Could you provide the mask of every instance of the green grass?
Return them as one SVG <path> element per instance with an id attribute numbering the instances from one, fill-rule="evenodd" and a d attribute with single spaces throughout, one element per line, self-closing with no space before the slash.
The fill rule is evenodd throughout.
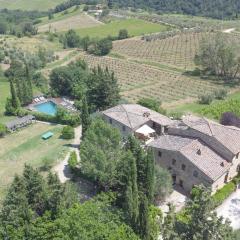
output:
<path id="1" fill-rule="evenodd" d="M 10 9 L 14 9 L 29 10 L 33 10 L 46 11 L 49 9 L 53 8 L 57 5 L 65 1 L 63 0 L 9 0 L 0 0 L 0 8 L 3 9 L 5 8 Z"/>
<path id="2" fill-rule="evenodd" d="M 76 6 L 72 7 L 68 9 L 67 10 L 68 13 L 66 14 L 64 14 L 65 11 L 53 14 L 53 19 L 49 20 L 48 15 L 47 17 L 39 18 L 40 21 L 41 19 L 41 23 L 37 25 L 37 26 L 45 24 L 50 23 L 61 20 L 65 19 L 69 17 L 77 15 L 82 12 L 82 7 L 80 7 L 80 8 L 76 10 Z"/>
<path id="3" fill-rule="evenodd" d="M 9 97 L 9 84 L 6 79 L 1 78 L 0 81 L 0 122 L 3 123 L 7 121 L 8 119 L 8 117 L 4 117 L 5 105 L 7 97 Z"/>
<path id="4" fill-rule="evenodd" d="M 177 106 L 172 109 L 169 110 L 169 114 L 171 115 L 171 112 L 176 112 L 184 114 L 189 113 L 193 113 L 199 115 L 204 115 L 204 116 L 218 120 L 219 120 L 219 115 L 213 112 L 218 109 L 221 108 L 222 111 L 230 111 L 232 106 L 231 105 L 231 101 L 238 102 L 240 103 L 240 92 L 235 92 L 237 93 L 229 94 L 228 97 L 224 100 L 215 100 L 209 105 L 199 104 L 197 101 L 192 103 L 189 103 Z"/>
<path id="5" fill-rule="evenodd" d="M 2 139 L 1 138 L 0 153 L 0 200 L 3 195 L 7 187 L 11 182 L 15 174 L 20 174 L 22 171 L 25 163 L 30 164 L 35 167 L 41 167 L 45 159 L 49 159 L 53 164 L 64 157 L 65 153 L 68 149 L 69 140 L 64 140 L 60 138 L 62 127 L 61 125 L 51 125 L 40 123 L 36 123 L 22 130 L 8 135 Z M 46 141 L 41 139 L 41 135 L 48 131 L 52 131 L 55 135 L 50 139 Z"/>
<path id="6" fill-rule="evenodd" d="M 114 21 L 105 25 L 77 30 L 77 31 L 80 35 L 81 36 L 87 36 L 87 35 L 93 38 L 96 37 L 102 38 L 110 35 L 113 36 L 117 36 L 119 32 L 119 30 L 123 29 L 127 29 L 129 33 L 130 36 L 140 36 L 140 35 L 152 33 L 165 31 L 169 28 L 164 25 L 152 23 L 143 20 L 137 19 L 126 19 L 128 20 L 124 20 Z"/>
<path id="7" fill-rule="evenodd" d="M 219 206 L 233 193 L 236 188 L 236 186 L 234 182 L 232 181 L 228 183 L 227 183 L 224 187 L 216 192 L 212 197 L 214 208 Z"/>

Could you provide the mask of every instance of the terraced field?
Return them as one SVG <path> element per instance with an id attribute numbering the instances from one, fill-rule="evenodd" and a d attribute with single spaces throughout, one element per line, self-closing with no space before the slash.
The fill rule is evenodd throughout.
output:
<path id="1" fill-rule="evenodd" d="M 198 78 L 192 78 L 173 71 L 162 70 L 142 64 L 135 63 L 131 61 L 108 57 L 97 57 L 89 55 L 82 54 L 81 58 L 85 60 L 91 67 L 101 66 L 102 67 L 107 67 L 111 70 L 115 72 L 115 74 L 118 79 L 121 89 L 121 93 L 123 97 L 127 100 L 131 102 L 135 102 L 139 99 L 143 97 L 152 97 L 157 99 L 165 103 L 169 103 L 179 101 L 196 98 L 200 94 L 211 93 L 222 86 L 213 82 L 202 80 Z"/>

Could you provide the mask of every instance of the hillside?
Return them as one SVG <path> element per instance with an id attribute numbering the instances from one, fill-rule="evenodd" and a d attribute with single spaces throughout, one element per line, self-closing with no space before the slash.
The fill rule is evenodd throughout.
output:
<path id="1" fill-rule="evenodd" d="M 161 1 L 150 0 L 146 1 L 142 0 L 110 0 L 109 3 L 110 7 L 116 6 L 125 7 L 127 6 L 135 8 L 140 8 L 147 9 L 151 8 L 161 13 L 171 12 L 174 13 L 182 13 L 192 15 L 204 16 L 216 18 L 233 18 L 237 17 L 240 12 L 240 4 L 239 0 L 177 0 L 179 1 L 173 0 L 159 0 Z"/>
<path id="2" fill-rule="evenodd" d="M 65 0 L 33 0 L 35 1 L 29 0 L 9 0 L 11 1 L 5 0 L 0 0 L 0 9 L 4 9 L 5 8 L 14 10 L 12 9 L 30 10 L 28 11 L 33 10 L 46 11 L 49 9 L 53 8 L 57 5 L 63 2 Z"/>

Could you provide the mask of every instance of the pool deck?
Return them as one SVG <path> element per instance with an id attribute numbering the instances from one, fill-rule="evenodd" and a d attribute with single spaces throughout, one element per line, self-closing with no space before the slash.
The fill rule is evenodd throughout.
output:
<path id="1" fill-rule="evenodd" d="M 64 98 L 45 98 L 41 100 L 38 97 L 38 101 L 37 103 L 34 99 L 32 103 L 27 106 L 27 108 L 28 110 L 37 112 L 36 106 L 44 103 L 50 102 L 50 101 L 54 103 L 58 106 L 60 106 L 66 109 L 67 110 L 74 112 L 78 111 L 77 110 L 70 101 Z"/>

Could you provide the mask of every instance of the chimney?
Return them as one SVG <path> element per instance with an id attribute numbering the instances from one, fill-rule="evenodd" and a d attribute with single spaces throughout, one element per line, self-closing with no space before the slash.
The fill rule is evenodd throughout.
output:
<path id="1" fill-rule="evenodd" d="M 150 115 L 150 113 L 148 112 L 144 112 L 143 115 L 143 117 L 147 117 L 147 119 Z"/>
<path id="2" fill-rule="evenodd" d="M 224 162 L 221 162 L 220 166 L 221 165 L 223 168 L 224 166 Z"/>
<path id="3" fill-rule="evenodd" d="M 199 155 L 201 155 L 201 150 L 199 148 L 197 151 L 198 156 Z"/>

